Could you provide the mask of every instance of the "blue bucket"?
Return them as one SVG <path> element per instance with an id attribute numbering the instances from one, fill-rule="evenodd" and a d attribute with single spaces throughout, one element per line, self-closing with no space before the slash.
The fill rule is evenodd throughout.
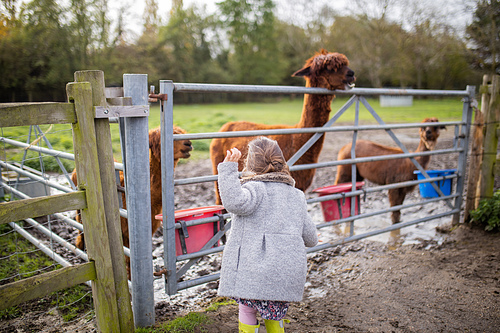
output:
<path id="1" fill-rule="evenodd" d="M 423 183 L 419 185 L 420 195 L 424 198 L 428 198 L 439 197 L 438 193 L 436 192 L 431 183 Z M 441 190 L 446 196 L 451 194 L 452 184 L 452 179 L 445 179 L 447 180 L 442 180 L 434 182 Z M 444 170 L 426 170 L 426 173 L 432 178 L 441 176 L 445 176 L 454 174 L 458 171 L 455 169 L 446 169 Z M 419 171 L 417 170 L 413 173 L 417 175 L 417 180 L 422 180 L 426 177 Z"/>

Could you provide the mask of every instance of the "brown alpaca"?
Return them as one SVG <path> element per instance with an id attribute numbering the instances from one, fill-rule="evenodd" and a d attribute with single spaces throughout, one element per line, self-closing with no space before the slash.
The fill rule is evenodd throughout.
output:
<path id="1" fill-rule="evenodd" d="M 356 181 L 360 181 L 366 179 L 376 184 L 383 185 L 413 180 L 417 180 L 417 176 L 413 172 L 417 169 L 408 157 L 404 159 L 388 160 L 360 163 L 356 164 Z M 357 140 L 355 150 L 355 158 L 385 155 L 398 154 L 404 153 L 401 149 L 381 145 L 374 142 L 363 140 Z M 445 126 L 428 126 L 419 128 L 420 140 L 419 145 L 415 152 L 420 152 L 432 150 L 436 144 L 440 129 L 445 129 Z M 387 190 L 391 207 L 402 204 L 407 193 L 411 192 L 416 187 L 414 186 Z M 351 182 L 351 165 L 338 165 L 335 184 Z M 338 160 L 351 159 L 351 150 L 352 144 L 348 144 L 341 148 L 338 154 Z M 419 156 L 414 158 L 425 170 L 430 163 L 430 156 Z M 391 218 L 393 223 L 400 222 L 400 210 L 392 212 Z M 437 118 L 425 118 L 422 123 L 431 122 L 439 122 Z"/>
<path id="2" fill-rule="evenodd" d="M 355 80 L 354 73 L 348 66 L 349 62 L 345 55 L 337 53 L 329 53 L 325 50 L 322 50 L 306 61 L 303 68 L 295 72 L 292 76 L 304 76 L 306 83 L 306 87 L 325 88 L 331 90 L 344 90 L 350 88 Z M 328 121 L 331 110 L 331 105 L 334 95 L 327 95 L 305 94 L 302 114 L 299 123 L 293 126 L 281 125 L 267 125 L 244 121 L 230 122 L 222 126 L 219 132 L 275 129 L 317 127 L 321 127 Z M 239 170 L 242 170 L 247 151 L 247 143 L 256 137 L 235 137 L 227 138 L 213 139 L 210 146 L 210 153 L 214 174 L 217 174 L 217 165 L 223 161 L 226 151 L 235 146 L 243 153 L 239 163 Z M 304 134 L 280 135 L 271 135 L 267 137 L 277 141 L 284 154 L 285 159 L 290 159 L 313 134 L 306 133 Z M 309 170 L 295 171 L 291 173 L 296 182 L 296 187 L 304 191 L 310 186 L 316 169 Z M 295 163 L 302 164 L 316 163 L 324 142 L 324 135 Z M 216 204 L 221 203 L 216 182 Z"/>
<path id="3" fill-rule="evenodd" d="M 161 136 L 159 127 L 149 131 L 149 146 L 150 152 L 149 156 L 150 164 L 150 179 L 151 201 L 151 214 L 152 234 L 154 234 L 161 224 L 161 221 L 155 219 L 156 215 L 162 212 L 161 168 Z M 174 169 L 182 157 L 186 159 L 190 157 L 190 151 L 193 149 L 190 140 L 174 141 Z M 122 231 L 123 245 L 127 247 L 130 245 L 129 238 L 128 224 L 127 219 L 121 217 L 121 227 Z M 80 232 L 76 239 L 75 245 L 82 250 L 84 249 L 84 234 Z M 187 132 L 181 128 L 174 126 L 173 134 L 184 134 Z M 130 279 L 130 258 L 125 255 L 128 278 Z M 77 185 L 76 169 L 74 170 L 71 178 L 75 185 Z M 123 208 L 126 209 L 126 202 L 125 193 L 122 192 L 122 198 Z M 120 172 L 120 183 L 123 188 L 124 182 L 123 172 Z M 77 210 L 76 220 L 81 223 L 79 212 Z"/>

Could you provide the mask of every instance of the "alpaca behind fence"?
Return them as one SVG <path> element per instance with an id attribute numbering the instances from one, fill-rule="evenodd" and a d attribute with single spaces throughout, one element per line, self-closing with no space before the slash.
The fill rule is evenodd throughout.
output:
<path id="1" fill-rule="evenodd" d="M 293 74 L 293 76 L 303 76 L 306 81 L 306 87 L 325 88 L 331 90 L 343 90 L 351 88 L 355 80 L 354 72 L 349 67 L 349 61 L 345 55 L 338 53 L 329 53 L 325 50 L 321 50 L 305 62 L 304 67 Z M 246 121 L 229 122 L 222 126 L 219 132 L 256 130 L 317 127 L 321 127 L 328 121 L 331 110 L 331 105 L 334 95 L 327 95 L 305 94 L 304 99 L 303 110 L 299 123 L 293 126 L 281 125 L 270 125 L 254 123 Z M 210 148 L 210 153 L 214 175 L 217 174 L 217 165 L 223 161 L 226 151 L 236 146 L 242 152 L 243 156 L 239 164 L 239 170 L 243 169 L 243 162 L 246 156 L 248 142 L 256 137 L 237 137 L 213 139 Z M 308 133 L 303 134 L 281 135 L 273 135 L 267 136 L 277 141 L 284 154 L 285 159 L 290 159 L 314 134 Z M 296 182 L 296 187 L 304 191 L 310 186 L 316 169 L 293 171 L 292 176 Z M 297 164 L 317 163 L 324 141 L 324 135 L 297 161 Z M 216 204 L 221 203 L 216 183 Z"/>
<path id="2" fill-rule="evenodd" d="M 404 159 L 386 160 L 360 163 L 356 164 L 356 181 L 360 181 L 366 179 L 376 184 L 383 185 L 418 179 L 414 172 L 417 168 L 408 157 Z M 357 140 L 355 148 L 355 158 L 375 156 L 398 154 L 404 153 L 401 149 L 382 145 L 371 141 L 361 140 Z M 420 141 L 418 146 L 415 152 L 420 152 L 433 150 L 437 142 L 439 136 L 440 130 L 446 128 L 443 126 L 424 126 L 419 129 Z M 407 193 L 411 192 L 416 186 L 412 186 L 387 190 L 391 207 L 402 204 Z M 338 165 L 335 184 L 350 182 L 352 181 L 351 165 Z M 338 160 L 351 159 L 351 150 L 352 144 L 348 144 L 341 148 L 338 154 Z M 430 162 L 430 156 L 419 156 L 414 158 L 425 170 Z M 395 223 L 400 222 L 400 211 L 394 211 L 391 216 L 392 222 Z M 435 122 L 439 122 L 438 118 L 425 118 L 422 123 Z"/>

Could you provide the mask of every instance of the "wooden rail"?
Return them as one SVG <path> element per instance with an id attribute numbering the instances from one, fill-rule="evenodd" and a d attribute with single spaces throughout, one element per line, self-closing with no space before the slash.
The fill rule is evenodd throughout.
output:
<path id="1" fill-rule="evenodd" d="M 0 224 L 8 223 L 14 221 L 23 220 L 27 218 L 32 218 L 49 215 L 59 212 L 81 209 L 87 208 L 84 190 L 74 192 L 50 196 L 46 196 L 20 200 L 6 203 L 0 203 Z"/>
<path id="2" fill-rule="evenodd" d="M 48 102 L 44 103 L 0 103 L 0 126 L 2 127 L 21 126 L 50 124 L 61 124 L 76 123 L 76 118 L 75 109 L 73 103 L 59 103 Z"/>

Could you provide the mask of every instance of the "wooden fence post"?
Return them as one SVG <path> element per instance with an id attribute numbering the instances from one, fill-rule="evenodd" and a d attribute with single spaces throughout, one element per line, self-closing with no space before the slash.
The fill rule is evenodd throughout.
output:
<path id="1" fill-rule="evenodd" d="M 472 137 L 472 142 L 468 174 L 467 190 L 464 217 L 464 222 L 470 222 L 470 211 L 477 208 L 477 200 L 479 189 L 478 185 L 480 174 L 482 159 L 483 136 L 484 120 L 484 114 L 486 114 L 489 107 L 490 96 L 488 92 L 488 84 L 490 80 L 490 75 L 483 75 L 483 82 L 480 91 L 482 94 L 481 105 L 481 109 L 476 109 Z"/>
<path id="2" fill-rule="evenodd" d="M 109 123 L 107 137 L 103 132 L 101 126 L 94 121 L 95 111 L 96 90 L 93 86 L 99 86 L 99 74 L 91 70 L 91 74 L 84 79 L 84 75 L 75 75 L 75 79 L 86 82 L 68 84 L 67 88 L 69 100 L 74 99 L 78 122 L 73 125 L 73 134 L 75 145 L 75 155 L 79 188 L 86 188 L 88 208 L 81 211 L 84 224 L 85 238 L 89 259 L 95 262 L 97 279 L 92 281 L 93 295 L 98 326 L 100 331 L 107 332 L 133 332 L 134 328 L 127 282 L 121 235 L 119 216 L 113 216 L 118 214 L 118 202 L 109 130 Z M 87 97 L 83 101 L 78 89 L 79 85 L 84 85 L 88 91 Z M 112 183 L 106 174 L 112 172 Z M 95 153 L 85 147 L 93 147 Z M 104 83 L 102 79 L 102 92 L 104 92 Z M 114 208 L 116 213 L 110 213 Z"/>
<path id="3" fill-rule="evenodd" d="M 109 122 L 109 118 L 95 118 L 94 122 L 99 165 L 99 170 L 102 184 L 104 205 L 103 207 L 106 219 L 107 232 L 108 236 L 116 294 L 115 296 L 118 307 L 120 326 L 121 332 L 134 332 L 134 326 L 133 317 L 128 286 L 128 281 L 123 250 L 123 244 L 120 218 L 119 213 L 118 195 L 116 189 L 116 180 Z M 90 70 L 88 71 L 77 71 L 74 75 L 76 82 L 90 82 L 92 90 L 92 106 L 106 106 L 105 87 L 104 72 L 97 70 Z"/>
<path id="4" fill-rule="evenodd" d="M 91 85 L 87 82 L 82 83 L 69 83 L 66 88 L 69 101 L 74 101 L 77 118 L 77 123 L 73 124 L 73 134 L 75 161 L 78 179 L 78 188 L 86 190 L 87 208 L 81 210 L 82 218 L 85 222 L 84 229 L 89 261 L 94 261 L 96 270 L 96 279 L 92 281 L 92 291 L 98 328 L 103 332 L 120 332 L 118 311 L 116 303 L 112 301 L 116 294 L 106 226 L 105 221 L 103 197 L 101 191 L 102 187 L 99 173 L 94 124 Z"/>
<path id="5" fill-rule="evenodd" d="M 492 77 L 491 92 L 490 90 L 491 96 L 489 103 L 489 110 L 488 114 L 485 114 L 485 125 L 483 157 L 483 161 L 481 166 L 480 193 L 479 192 L 480 199 L 490 198 L 493 196 L 494 186 L 494 176 L 496 160 L 498 141 L 497 130 L 499 126 L 500 114 L 500 76 L 495 75 Z"/>

